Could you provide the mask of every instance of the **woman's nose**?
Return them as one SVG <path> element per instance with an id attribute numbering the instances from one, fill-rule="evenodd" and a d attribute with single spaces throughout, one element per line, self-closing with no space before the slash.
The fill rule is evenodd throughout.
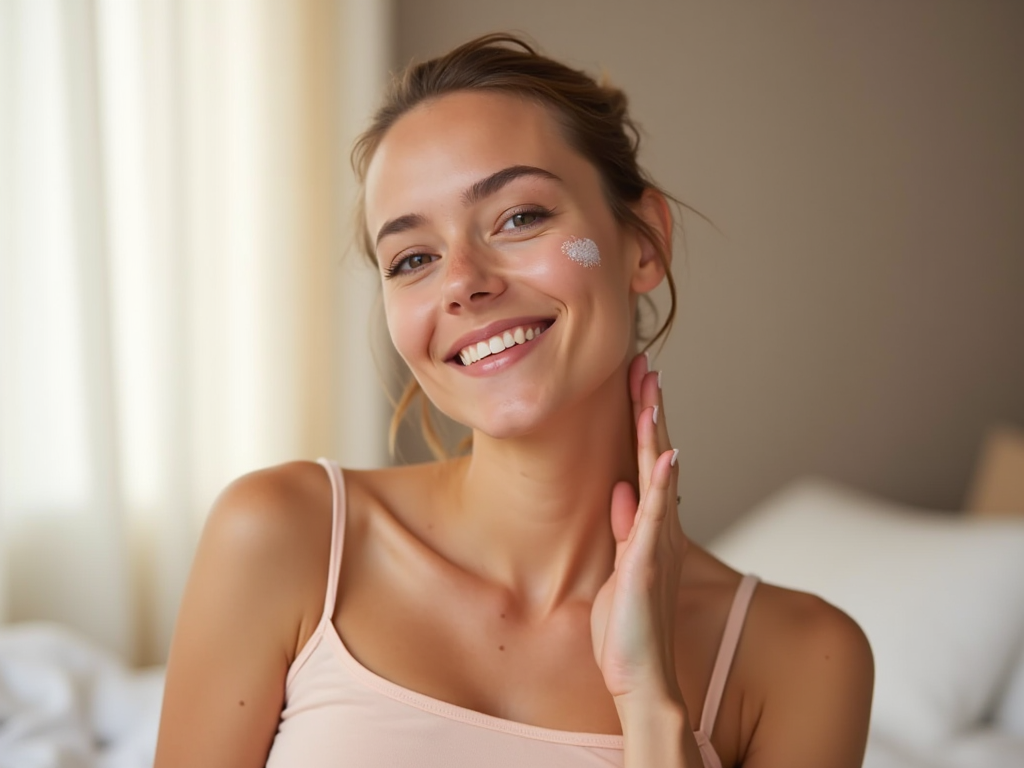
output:
<path id="1" fill-rule="evenodd" d="M 471 246 L 462 246 L 449 252 L 445 258 L 445 275 L 442 299 L 447 312 L 458 312 L 480 304 L 501 294 L 505 289 L 505 282 L 493 262 L 483 248 Z"/>

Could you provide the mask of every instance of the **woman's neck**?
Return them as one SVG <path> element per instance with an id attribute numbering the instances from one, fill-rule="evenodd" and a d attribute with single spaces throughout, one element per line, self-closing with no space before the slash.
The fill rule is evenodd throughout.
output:
<path id="1" fill-rule="evenodd" d="M 591 600 L 611 572 L 615 552 L 609 517 L 612 486 L 622 479 L 636 484 L 637 470 L 634 429 L 625 366 L 598 390 L 527 437 L 497 440 L 475 433 L 473 454 L 461 461 L 452 483 L 451 530 L 474 555 L 473 560 L 482 576 L 506 587 L 527 609 L 543 615 L 569 599 Z"/>

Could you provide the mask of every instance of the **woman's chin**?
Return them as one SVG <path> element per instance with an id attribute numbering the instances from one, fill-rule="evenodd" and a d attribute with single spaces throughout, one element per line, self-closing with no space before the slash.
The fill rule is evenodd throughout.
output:
<path id="1" fill-rule="evenodd" d="M 477 412 L 470 414 L 465 413 L 449 414 L 450 418 L 471 429 L 474 433 L 495 440 L 510 440 L 527 437 L 540 433 L 550 422 L 549 414 L 543 414 L 536 408 L 508 409 L 495 408 L 491 409 L 473 409 Z"/>

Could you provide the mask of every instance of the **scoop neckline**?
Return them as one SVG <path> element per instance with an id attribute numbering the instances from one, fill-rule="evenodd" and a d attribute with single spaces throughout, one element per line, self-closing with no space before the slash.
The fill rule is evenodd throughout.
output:
<path id="1" fill-rule="evenodd" d="M 442 717 L 480 727 L 533 739 L 558 743 L 621 750 L 625 749 L 623 735 L 568 731 L 527 724 L 483 713 L 429 696 L 397 684 L 372 671 L 353 656 L 345 644 L 331 618 L 323 617 L 324 633 L 328 635 L 342 661 L 348 669 L 360 682 L 393 699 Z"/>

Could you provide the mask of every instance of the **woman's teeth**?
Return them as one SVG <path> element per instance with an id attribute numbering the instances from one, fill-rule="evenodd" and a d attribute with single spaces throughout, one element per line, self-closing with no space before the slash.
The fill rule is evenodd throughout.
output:
<path id="1" fill-rule="evenodd" d="M 540 335 L 546 328 L 542 325 L 528 328 L 520 327 L 507 330 L 501 334 L 496 335 L 487 340 L 470 345 L 460 351 L 459 357 L 464 366 L 469 366 L 484 358 L 502 351 L 518 344 L 524 344 Z"/>

